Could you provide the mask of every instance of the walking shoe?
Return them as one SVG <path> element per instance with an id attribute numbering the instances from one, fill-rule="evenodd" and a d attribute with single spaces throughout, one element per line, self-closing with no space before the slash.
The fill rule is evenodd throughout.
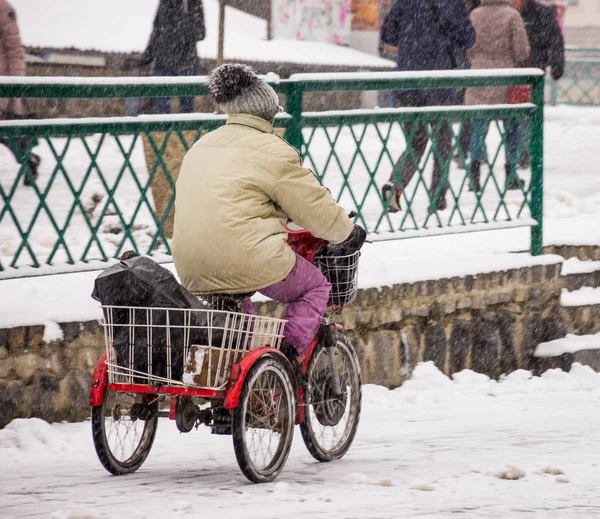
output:
<path id="1" fill-rule="evenodd" d="M 26 172 L 25 170 L 24 185 L 27 186 L 32 186 L 38 178 L 38 167 L 41 161 L 40 157 L 36 154 L 31 154 L 30 158 L 28 162 Z"/>
<path id="2" fill-rule="evenodd" d="M 398 186 L 394 191 L 394 186 L 389 182 L 382 185 L 382 198 L 385 202 L 389 200 L 388 211 L 390 213 L 394 213 L 398 212 L 402 210 L 401 205 L 401 191 Z"/>
<path id="3" fill-rule="evenodd" d="M 523 151 L 519 160 L 518 164 L 518 168 L 521 169 L 528 169 L 530 166 L 530 156 L 528 150 L 523 150 Z"/>
<path id="4" fill-rule="evenodd" d="M 463 159 L 459 153 L 457 153 L 453 156 L 453 160 L 459 169 L 466 169 L 464 160 Z"/>
<path id="5" fill-rule="evenodd" d="M 474 161 L 471 165 L 470 174 L 469 191 L 474 192 L 480 192 L 482 191 L 480 182 L 480 178 L 481 162 L 479 161 Z"/>
<path id="6" fill-rule="evenodd" d="M 510 170 L 510 165 L 505 165 L 506 178 L 505 185 L 506 190 L 520 190 L 524 189 L 525 183 L 522 179 L 521 180 L 515 172 L 511 179 Z"/>
<path id="7" fill-rule="evenodd" d="M 429 216 L 437 212 L 438 211 L 443 211 L 447 209 L 447 203 L 445 198 L 440 197 L 435 204 L 431 204 L 428 210 L 428 214 Z"/>

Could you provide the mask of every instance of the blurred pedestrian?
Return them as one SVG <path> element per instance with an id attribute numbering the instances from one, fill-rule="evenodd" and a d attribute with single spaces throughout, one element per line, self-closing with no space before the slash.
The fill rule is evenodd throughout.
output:
<path id="1" fill-rule="evenodd" d="M 470 21 L 464 0 L 397 0 L 385 18 L 381 30 L 381 40 L 384 44 L 398 47 L 397 69 L 401 71 L 424 71 L 468 68 L 467 50 L 475 43 L 475 33 Z M 402 126 L 408 140 L 413 135 L 411 142 L 407 142 L 407 148 L 396 164 L 389 181 L 382 188 L 382 199 L 389 202 L 388 211 L 393 212 L 399 211 L 401 194 L 413 177 L 418 168 L 428 143 L 428 133 L 425 123 L 405 122 Z M 432 183 L 430 189 L 430 213 L 446 208 L 446 196 L 448 181 L 449 157 L 452 146 L 452 132 L 449 120 L 428 120 L 432 136 L 436 134 Z M 398 106 L 416 107 L 454 105 L 461 104 L 460 94 L 452 89 L 397 91 L 396 100 Z"/>
<path id="2" fill-rule="evenodd" d="M 0 76 L 26 76 L 25 52 L 21 41 L 16 12 L 10 3 L 5 0 L 0 0 Z M 20 164 L 26 163 L 24 185 L 32 185 L 38 175 L 37 170 L 41 159 L 30 151 L 36 142 L 33 138 L 25 136 L 10 139 L 4 138 L 1 142 L 8 147 Z M 0 119 L 22 119 L 24 114 L 23 100 L 15 98 L 0 98 Z"/>
<path id="3" fill-rule="evenodd" d="M 469 51 L 473 69 L 493 69 L 516 68 L 525 64 L 529 56 L 529 46 L 524 23 L 518 12 L 513 6 L 513 0 L 481 0 L 481 6 L 471 12 L 471 20 L 477 35 L 476 43 Z M 508 118 L 503 120 L 505 135 L 505 153 L 506 189 L 521 189 L 524 182 L 516 177 L 516 168 L 518 144 L 518 123 L 516 118 Z M 471 142 L 471 190 L 481 192 L 480 177 L 481 164 L 486 155 L 485 140 L 489 127 L 489 120 L 475 119 Z M 468 88 L 466 95 L 466 104 L 473 105 L 508 104 L 509 87 L 487 87 L 485 88 Z"/>
<path id="4" fill-rule="evenodd" d="M 199 60 L 197 52 L 197 42 L 203 40 L 205 36 L 204 11 L 202 0 L 160 0 L 149 42 L 143 54 L 139 65 L 141 69 L 152 66 L 152 76 L 190 76 L 199 75 L 200 71 Z M 171 98 L 157 98 L 155 105 L 156 113 L 162 114 L 169 113 L 171 108 Z M 194 97 L 180 97 L 180 112 L 189 113 L 193 111 Z"/>
<path id="5" fill-rule="evenodd" d="M 456 152 L 454 159 L 460 169 L 465 169 L 466 160 L 469 155 L 470 149 L 470 144 L 472 133 L 472 124 L 471 119 L 465 119 L 461 124 L 459 138 L 459 151 Z M 466 0 L 466 5 L 469 12 L 480 6 L 480 0 Z M 465 102 L 465 95 L 466 91 L 462 89 L 462 97 L 463 105 Z"/>
<path id="6" fill-rule="evenodd" d="M 554 80 L 560 79 L 564 75 L 565 53 L 564 38 L 553 8 L 545 5 L 535 0 L 515 0 L 515 6 L 520 10 L 525 26 L 530 47 L 530 54 L 529 63 L 535 68 L 539 68 L 545 71 L 550 66 L 551 74 Z"/>
<path id="7" fill-rule="evenodd" d="M 563 35 L 558 22 L 554 8 L 543 4 L 535 0 L 515 0 L 515 7 L 520 10 L 525 26 L 530 47 L 530 57 L 528 65 L 546 71 L 550 66 L 552 78 L 557 81 L 564 75 L 565 47 Z M 519 160 L 519 167 L 524 168 L 529 167 L 529 148 L 526 144 Z M 527 135 L 528 120 L 523 120 L 524 129 L 523 133 Z"/>

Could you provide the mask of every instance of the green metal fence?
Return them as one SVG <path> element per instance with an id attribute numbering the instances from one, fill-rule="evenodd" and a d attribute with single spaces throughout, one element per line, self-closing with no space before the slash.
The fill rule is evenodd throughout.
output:
<path id="1" fill-rule="evenodd" d="M 300 150 L 306 164 L 348 210 L 357 210 L 357 221 L 366 227 L 374 241 L 524 226 L 531 226 L 531 249 L 534 254 L 542 253 L 543 141 L 544 78 L 540 71 L 521 70 L 508 73 L 501 71 L 444 72 L 427 75 L 406 73 L 297 75 L 273 85 L 286 99 L 286 112 L 277 118 L 276 126 L 285 130 L 286 139 Z M 223 115 L 194 114 L 119 118 L 0 122 L 0 139 L 15 149 L 23 137 L 35 138 L 22 151 L 20 167 L 5 146 L 0 152 L 0 278 L 95 268 L 129 248 L 165 261 L 170 253 L 167 224 L 174 201 L 176 169 L 169 151 L 173 146 L 183 153 L 205 131 L 215 130 L 226 121 Z M 305 93 L 502 86 L 531 85 L 532 103 L 481 107 L 431 107 L 420 109 L 357 110 L 313 113 L 302 111 Z M 203 80 L 188 78 L 167 82 L 162 78 L 146 78 L 131 84 L 128 79 L 100 78 L 0 78 L 0 97 L 105 98 L 208 95 Z M 470 170 L 473 149 L 481 156 L 481 191 L 473 191 Z M 403 211 L 390 213 L 390 199 L 383 199 L 381 189 L 387 181 L 400 196 Z M 30 188 L 21 185 L 30 175 L 27 164 L 33 152 L 42 157 L 38 178 Z M 517 162 L 529 151 L 532 168 L 517 172 Z M 473 129 L 472 150 L 459 144 L 469 126 Z M 163 207 L 158 211 L 156 194 L 158 182 L 166 195 Z M 431 189 L 433 164 L 438 162 L 441 181 Z M 401 172 L 411 162 L 416 173 L 409 184 Z M 423 150 L 415 137 L 420 130 L 429 144 Z M 525 181 L 512 190 L 506 188 L 519 174 Z M 452 156 L 467 167 L 460 170 Z M 445 199 L 447 209 L 436 205 Z M 507 147 L 512 150 L 503 161 Z M 512 138 L 518 128 L 519 139 Z"/>
<path id="2" fill-rule="evenodd" d="M 600 106 L 600 48 L 566 47 L 565 74 L 559 81 L 550 80 L 549 103 L 554 106 L 559 104 L 581 106 Z"/>

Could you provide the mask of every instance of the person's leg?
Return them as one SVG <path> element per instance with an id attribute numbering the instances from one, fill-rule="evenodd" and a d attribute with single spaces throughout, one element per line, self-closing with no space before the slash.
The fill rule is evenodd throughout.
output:
<path id="1" fill-rule="evenodd" d="M 505 150 L 506 160 L 505 167 L 506 177 L 505 184 L 507 189 L 512 190 L 522 189 L 525 183 L 517 176 L 517 168 L 518 162 L 517 153 L 519 142 L 519 138 L 518 123 L 516 118 L 511 118 L 504 121 L 505 135 Z"/>
<path id="2" fill-rule="evenodd" d="M 274 300 L 287 304 L 284 317 L 288 321 L 285 327 L 284 336 L 285 341 L 296 349 L 299 355 L 306 354 L 317 331 L 327 306 L 331 285 L 319 270 L 309 262 L 296 254 L 296 264 L 288 276 L 282 281 L 260 290 L 260 293 Z"/>
<path id="3" fill-rule="evenodd" d="M 438 135 L 432 151 L 434 155 L 434 162 L 430 195 L 430 205 L 432 209 L 438 210 L 442 210 L 446 209 L 446 194 L 448 189 L 449 177 L 449 158 L 452 147 L 452 133 L 448 120 L 432 121 L 431 126 L 432 135 L 435 135 L 439 124 L 440 125 Z M 437 148 L 437 153 L 434 149 Z"/>
<path id="4" fill-rule="evenodd" d="M 486 147 L 485 142 L 489 127 L 489 122 L 479 119 L 475 119 L 473 126 L 473 131 L 471 137 L 471 156 L 472 162 L 482 162 L 485 157 Z"/>
<path id="5" fill-rule="evenodd" d="M 396 178 L 397 172 L 402 164 L 403 159 L 405 161 L 401 171 L 400 177 L 403 189 L 405 189 L 412 179 L 417 170 L 420 163 L 428 142 L 426 130 L 422 123 L 417 123 L 416 130 L 414 127 L 415 123 L 411 122 L 402 123 L 407 140 L 414 128 L 414 133 L 410 145 L 414 153 L 414 158 L 407 144 L 407 149 L 405 150 L 396 164 L 390 181 Z"/>
<path id="6" fill-rule="evenodd" d="M 482 187 L 480 181 L 481 164 L 486 154 L 486 150 L 485 141 L 489 127 L 489 123 L 480 119 L 475 119 L 472 124 L 470 142 L 471 165 L 469 170 L 470 180 L 469 190 L 475 192 L 482 192 Z"/>
<path id="7" fill-rule="evenodd" d="M 520 155 L 518 164 L 520 169 L 526 169 L 530 167 L 530 156 L 529 152 L 531 139 L 529 120 L 528 116 L 521 119 L 521 126 L 519 134 L 522 145 L 521 155 Z"/>
<path id="8" fill-rule="evenodd" d="M 468 156 L 469 156 L 471 138 L 473 131 L 471 120 L 467 119 L 462 123 L 462 127 L 460 133 L 459 142 L 460 150 L 462 153 L 461 159 L 464 165 Z"/>
<path id="9" fill-rule="evenodd" d="M 180 97 L 180 113 L 192 113 L 194 110 L 194 97 L 190 96 L 186 96 L 184 97 Z M 179 71 L 178 76 L 192 76 L 199 75 L 200 72 L 198 67 L 190 67 L 190 68 Z"/>
<path id="10" fill-rule="evenodd" d="M 171 98 L 165 97 L 160 97 L 155 99 L 155 110 L 156 114 L 166 114 L 170 113 L 171 103 Z M 155 65 L 152 71 L 152 76 L 170 76 L 174 74 L 169 70 L 159 65 Z"/>
<path id="11" fill-rule="evenodd" d="M 516 168 L 517 164 L 517 152 L 519 144 L 519 132 L 517 118 L 510 118 L 503 121 L 505 132 L 505 136 L 506 140 L 505 145 L 505 156 L 506 164 L 510 166 L 511 169 Z"/>

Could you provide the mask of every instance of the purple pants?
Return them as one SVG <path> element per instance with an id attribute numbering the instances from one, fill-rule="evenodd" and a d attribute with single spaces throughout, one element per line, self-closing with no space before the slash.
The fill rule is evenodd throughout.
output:
<path id="1" fill-rule="evenodd" d="M 287 304 L 283 318 L 288 320 L 284 332 L 284 340 L 296 349 L 299 355 L 306 354 L 312 341 L 315 336 L 328 302 L 331 285 L 319 270 L 309 262 L 300 256 L 296 254 L 296 264 L 288 276 L 283 280 L 275 284 L 260 290 L 260 293 L 276 301 Z M 244 311 L 251 314 L 255 313 L 252 301 L 248 297 L 244 303 Z"/>

